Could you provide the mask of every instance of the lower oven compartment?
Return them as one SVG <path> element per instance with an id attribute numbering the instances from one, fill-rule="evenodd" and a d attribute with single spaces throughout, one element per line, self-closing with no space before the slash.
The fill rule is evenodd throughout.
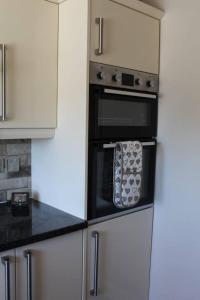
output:
<path id="1" fill-rule="evenodd" d="M 88 220 L 100 218 L 118 213 L 123 212 L 130 209 L 142 207 L 151 204 L 153 204 L 154 200 L 155 172 L 156 162 L 156 147 L 157 147 L 155 138 L 150 140 L 140 140 L 143 146 L 143 158 L 142 181 L 141 196 L 140 200 L 136 206 L 130 208 L 122 209 L 118 209 L 113 203 L 113 168 L 114 150 L 116 141 L 108 142 L 109 141 L 93 142 L 95 141 L 89 143 L 88 172 Z"/>

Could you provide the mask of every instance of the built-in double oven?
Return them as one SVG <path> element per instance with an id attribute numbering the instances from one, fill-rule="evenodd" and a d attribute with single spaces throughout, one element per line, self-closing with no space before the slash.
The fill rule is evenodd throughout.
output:
<path id="1" fill-rule="evenodd" d="M 127 141 L 139 141 L 143 147 L 142 156 L 142 178 L 140 199 L 136 205 L 130 209 L 138 209 L 142 207 L 146 207 L 153 204 L 154 198 L 156 155 L 157 120 L 158 110 L 158 76 L 156 75 L 105 65 L 95 63 L 91 63 L 90 68 L 90 85 L 89 108 L 89 134 L 88 169 L 88 220 L 92 220 L 102 218 L 106 218 L 111 215 L 126 213 L 128 208 L 118 208 L 114 205 L 113 198 L 113 170 L 114 154 L 116 143 Z"/>

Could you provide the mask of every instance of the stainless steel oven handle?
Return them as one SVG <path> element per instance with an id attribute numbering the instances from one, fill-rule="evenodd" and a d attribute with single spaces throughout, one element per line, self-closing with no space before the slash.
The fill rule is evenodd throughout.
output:
<path id="1" fill-rule="evenodd" d="M 24 252 L 24 256 L 27 260 L 27 300 L 32 300 L 32 252 L 29 250 L 25 250 Z"/>
<path id="2" fill-rule="evenodd" d="M 96 24 L 99 25 L 99 48 L 95 49 L 95 54 L 98 56 L 103 54 L 103 31 L 104 19 L 101 17 L 99 17 L 95 19 Z"/>
<path id="3" fill-rule="evenodd" d="M 92 236 L 95 240 L 95 244 L 94 261 L 94 277 L 93 288 L 94 289 L 90 290 L 90 295 L 96 297 L 98 296 L 98 272 L 99 256 L 99 232 L 95 231 L 93 233 L 92 231 Z"/>
<path id="4" fill-rule="evenodd" d="M 2 260 L 2 263 L 5 267 L 5 300 L 10 300 L 10 258 L 7 256 L 3 257 L 2 256 L 1 262 Z"/>
<path id="5" fill-rule="evenodd" d="M 109 149 L 112 148 L 110 149 L 114 148 L 113 149 L 116 147 L 116 143 L 110 143 L 108 144 L 103 144 L 103 148 L 105 149 Z M 143 147 L 148 146 L 153 146 L 157 143 L 153 142 L 143 142 L 141 143 Z"/>
<path id="6" fill-rule="evenodd" d="M 142 93 L 133 92 L 120 90 L 110 89 L 104 89 L 104 93 L 111 94 L 121 95 L 130 96 L 140 97 L 141 98 L 156 99 L 157 96 L 152 94 Z"/>

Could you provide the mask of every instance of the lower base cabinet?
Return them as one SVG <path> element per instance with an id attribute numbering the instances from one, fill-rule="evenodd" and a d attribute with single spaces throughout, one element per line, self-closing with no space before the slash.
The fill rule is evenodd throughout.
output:
<path id="1" fill-rule="evenodd" d="M 83 299 L 90 300 L 94 299 L 101 300 L 148 300 L 151 250 L 152 229 L 153 215 L 153 208 L 150 208 L 90 226 L 87 228 L 87 256 L 86 297 Z M 83 250 L 83 231 L 78 231 L 73 233 L 46 240 L 12 250 L 0 253 L 0 300 L 82 300 Z"/>
<path id="2" fill-rule="evenodd" d="M 9 298 L 5 295 L 7 278 L 6 279 L 5 265 L 1 263 L 0 272 L 0 299 L 3 300 L 60 300 L 81 300 L 82 292 L 82 231 L 77 232 L 46 240 L 41 242 L 18 248 L 12 251 L 4 253 L 0 253 L 1 258 L 7 256 L 10 260 L 10 291 L 11 297 Z M 16 282 L 15 277 L 14 273 L 16 273 Z"/>
<path id="3" fill-rule="evenodd" d="M 101 223 L 93 225 L 88 228 L 87 247 L 87 294 L 86 299 L 90 300 L 94 299 L 101 300 L 148 300 L 149 292 L 150 261 L 151 253 L 152 226 L 153 216 L 153 208 L 137 212 Z"/>

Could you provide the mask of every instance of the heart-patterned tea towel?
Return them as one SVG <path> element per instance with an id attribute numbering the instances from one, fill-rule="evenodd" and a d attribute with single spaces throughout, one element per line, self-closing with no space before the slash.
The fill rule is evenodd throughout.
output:
<path id="1" fill-rule="evenodd" d="M 143 149 L 142 144 L 138 141 L 128 141 L 124 142 L 117 142 L 114 153 L 113 174 L 113 201 L 114 205 L 118 208 L 126 208 L 133 207 L 139 202 L 141 193 L 142 176 L 143 154 Z"/>

